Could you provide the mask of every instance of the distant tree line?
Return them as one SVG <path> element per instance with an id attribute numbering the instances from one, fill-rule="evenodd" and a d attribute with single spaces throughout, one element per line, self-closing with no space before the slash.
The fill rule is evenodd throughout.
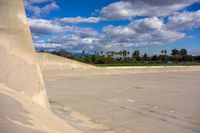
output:
<path id="1" fill-rule="evenodd" d="M 74 56 L 72 54 L 64 49 L 60 49 L 59 51 L 53 51 L 49 52 L 49 53 L 60 56 L 67 58 L 71 58 Z M 46 51 L 42 50 L 38 52 L 44 53 L 42 52 L 48 52 Z"/>
<path id="2" fill-rule="evenodd" d="M 63 57 L 70 58 L 81 61 L 86 63 L 95 64 L 103 64 L 122 63 L 180 63 L 178 62 L 187 63 L 200 63 L 200 56 L 197 56 L 189 55 L 186 49 L 182 48 L 184 49 L 177 50 L 179 49 L 172 49 L 170 53 L 169 54 L 167 50 L 161 50 L 161 53 L 158 55 L 153 55 L 151 56 L 146 53 L 142 54 L 139 50 L 132 51 L 134 52 L 132 53 L 126 50 L 116 51 L 105 51 L 107 52 L 101 51 L 99 52 L 95 51 L 92 53 L 87 53 L 87 55 L 84 49 L 80 55 L 74 55 L 64 49 L 62 49 L 58 51 L 53 51 L 49 53 L 53 54 L 58 55 Z M 39 52 L 43 52 L 45 51 L 41 51 Z"/>

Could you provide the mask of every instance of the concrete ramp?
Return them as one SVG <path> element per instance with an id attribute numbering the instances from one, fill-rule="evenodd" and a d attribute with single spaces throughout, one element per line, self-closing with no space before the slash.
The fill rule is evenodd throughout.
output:
<path id="1" fill-rule="evenodd" d="M 95 66 L 84 63 L 70 59 L 66 58 L 51 54 L 45 53 L 37 53 L 38 62 L 42 70 L 69 70 L 78 69 L 76 70 L 85 69 L 97 69 L 97 67 L 95 67 Z"/>
<path id="2" fill-rule="evenodd" d="M 32 44 L 32 40 L 31 35 L 24 10 L 22 0 L 0 0 L 0 83 L 26 96 L 30 97 L 34 101 L 47 109 L 48 105 L 45 89 L 42 76 L 40 70 L 39 66 L 37 64 L 35 57 L 35 52 Z"/>

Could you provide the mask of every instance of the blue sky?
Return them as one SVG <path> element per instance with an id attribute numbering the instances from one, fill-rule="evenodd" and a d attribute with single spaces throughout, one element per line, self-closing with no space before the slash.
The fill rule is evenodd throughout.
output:
<path id="1" fill-rule="evenodd" d="M 48 50 L 58 50 L 62 48 L 72 52 L 80 52 L 83 50 L 90 52 L 99 51 L 109 51 L 116 50 L 114 51 L 125 50 L 133 51 L 139 49 L 143 53 L 147 52 L 149 54 L 159 54 L 162 49 L 167 49 L 169 54 L 173 48 L 181 49 L 182 48 L 186 48 L 190 54 L 196 54 L 200 55 L 200 0 L 124 0 L 24 0 L 24 4 L 33 38 L 34 44 L 37 50 L 43 49 Z"/>

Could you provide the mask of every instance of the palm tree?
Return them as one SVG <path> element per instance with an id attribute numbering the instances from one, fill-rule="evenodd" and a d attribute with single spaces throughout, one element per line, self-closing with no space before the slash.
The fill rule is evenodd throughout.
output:
<path id="1" fill-rule="evenodd" d="M 161 50 L 161 54 L 165 53 L 164 52 L 164 50 Z"/>
<path id="2" fill-rule="evenodd" d="M 178 59 L 178 55 L 180 54 L 179 50 L 175 49 L 172 49 L 172 51 L 171 55 L 174 56 L 175 56 L 176 62 Z"/>
<path id="3" fill-rule="evenodd" d="M 162 51 L 164 52 L 165 56 L 167 55 L 167 50 Z"/>
<path id="4" fill-rule="evenodd" d="M 171 55 L 175 56 L 179 55 L 179 50 L 175 49 L 172 49 L 172 51 Z"/>
<path id="5" fill-rule="evenodd" d="M 127 52 L 128 51 L 124 50 L 123 49 L 122 54 L 125 60 L 126 55 L 127 57 Z"/>
<path id="6" fill-rule="evenodd" d="M 164 62 L 167 62 L 167 50 L 162 50 L 161 53 L 163 54 L 163 58 L 162 56 Z"/>
<path id="7" fill-rule="evenodd" d="M 187 50 L 185 49 L 181 49 L 179 53 L 181 54 L 179 55 L 186 56 L 187 54 Z"/>

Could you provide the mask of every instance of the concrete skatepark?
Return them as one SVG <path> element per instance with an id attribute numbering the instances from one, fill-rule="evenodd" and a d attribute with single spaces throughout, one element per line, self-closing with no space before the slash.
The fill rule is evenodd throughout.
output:
<path id="1" fill-rule="evenodd" d="M 44 53 L 36 55 L 32 42 L 31 34 L 27 22 L 22 0 L 0 0 L 0 58 L 1 56 L 0 65 L 0 133 L 76 133 L 80 132 L 93 133 L 153 133 L 157 132 L 164 133 L 200 133 L 200 107 L 198 102 L 200 99 L 199 79 L 200 79 L 200 66 L 174 67 L 150 67 L 100 68 L 68 59 Z"/>

